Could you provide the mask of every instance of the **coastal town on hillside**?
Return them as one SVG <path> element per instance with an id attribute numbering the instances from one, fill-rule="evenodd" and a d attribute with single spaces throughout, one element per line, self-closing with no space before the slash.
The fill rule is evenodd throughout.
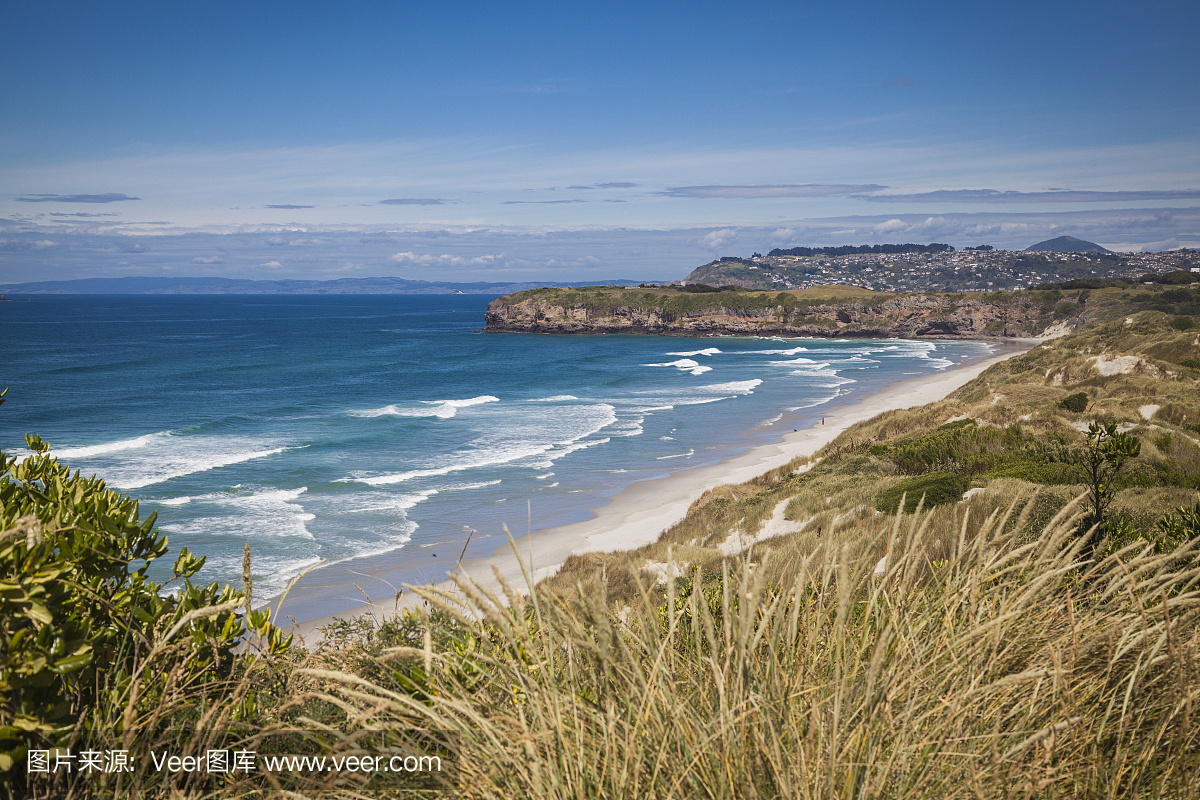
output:
<path id="1" fill-rule="evenodd" d="M 1095 245 L 1097 252 L 1057 252 L 1050 250 L 1005 251 L 984 246 L 959 250 L 950 248 L 929 252 L 794 255 L 775 249 L 765 256 L 756 253 L 749 257 L 726 256 L 697 268 L 684 279 L 684 283 L 704 283 L 710 285 L 735 285 L 757 290 L 809 288 L 815 286 L 851 284 L 878 291 L 936 291 L 981 292 L 1029 288 L 1045 283 L 1092 278 L 1122 278 L 1136 280 L 1144 275 L 1184 270 L 1200 272 L 1200 251 L 1186 250 L 1158 253 L 1110 253 Z M 913 246 L 927 251 L 934 246 Z"/>

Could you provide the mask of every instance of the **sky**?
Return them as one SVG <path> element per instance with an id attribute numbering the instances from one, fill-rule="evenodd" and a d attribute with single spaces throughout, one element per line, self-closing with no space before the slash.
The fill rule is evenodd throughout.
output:
<path id="1" fill-rule="evenodd" d="M 447 280 L 671 279 L 718 255 L 748 255 L 775 247 L 915 241 L 1020 248 L 1066 234 L 1130 252 L 1200 245 L 1200 4 L 1179 2 L 897 3 L 808 2 L 672 3 L 87 3 L 6 4 L 0 40 L 6 60 L 0 118 L 0 283 L 129 275 L 215 275 L 252 278 L 396 277 Z"/>

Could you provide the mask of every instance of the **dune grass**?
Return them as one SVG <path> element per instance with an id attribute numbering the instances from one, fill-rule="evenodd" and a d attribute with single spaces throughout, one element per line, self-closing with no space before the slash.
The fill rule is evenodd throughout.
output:
<path id="1" fill-rule="evenodd" d="M 604 797 L 827 798 L 1196 797 L 1200 750 L 1200 660 L 1200 540 L 1166 557 L 1136 545 L 1093 565 L 1080 564 L 1072 533 L 1079 507 L 1071 503 L 1041 532 L 1027 530 L 1033 504 L 1013 504 L 988 516 L 977 532 L 938 530 L 927 511 L 884 519 L 866 548 L 888 552 L 887 572 L 879 579 L 849 545 L 832 543 L 802 558 L 787 583 L 774 583 L 746 557 L 730 563 L 716 576 L 684 575 L 669 582 L 662 602 L 646 586 L 622 621 L 609 613 L 608 597 L 582 592 L 568 602 L 547 591 L 496 597 L 477 585 L 463 584 L 456 593 L 421 590 L 430 605 L 476 646 L 469 655 L 410 646 L 381 651 L 381 660 L 428 664 L 422 692 L 404 692 L 386 671 L 372 680 L 337 671 L 298 670 L 325 683 L 313 698 L 367 718 L 379 728 L 429 727 L 446 733 L 457 762 L 456 794 L 463 797 L 552 798 Z M 945 542 L 939 558 L 930 560 L 931 540 Z"/>

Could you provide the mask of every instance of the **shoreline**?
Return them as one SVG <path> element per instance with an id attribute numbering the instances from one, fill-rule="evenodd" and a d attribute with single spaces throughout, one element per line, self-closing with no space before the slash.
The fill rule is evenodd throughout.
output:
<path id="1" fill-rule="evenodd" d="M 973 379 L 993 364 L 1024 353 L 1041 343 L 1042 339 L 1017 339 L 998 343 L 1001 351 L 973 363 L 951 368 L 936 374 L 895 381 L 854 403 L 830 410 L 824 423 L 783 434 L 778 442 L 754 447 L 714 464 L 688 468 L 669 475 L 631 483 L 598 508 L 588 510 L 593 518 L 539 530 L 513 538 L 522 559 L 531 565 L 534 583 L 556 572 L 568 555 L 575 553 L 633 550 L 657 540 L 663 532 L 684 518 L 692 503 L 705 491 L 720 485 L 742 483 L 801 456 L 813 455 L 854 424 L 890 410 L 915 407 L 940 400 Z M 466 559 L 452 573 L 473 579 L 493 591 L 500 591 L 493 567 L 511 587 L 525 586 L 521 564 L 508 543 L 486 556 Z M 313 637 L 317 628 L 338 619 L 352 619 L 368 613 L 380 620 L 400 609 L 417 606 L 421 599 L 412 591 L 381 602 L 371 601 L 325 616 L 295 622 L 291 629 L 306 639 Z M 453 580 L 449 578 L 426 585 L 443 588 L 453 587 Z"/>

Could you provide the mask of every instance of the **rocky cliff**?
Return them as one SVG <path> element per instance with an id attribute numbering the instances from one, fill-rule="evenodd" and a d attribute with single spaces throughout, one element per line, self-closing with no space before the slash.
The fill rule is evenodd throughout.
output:
<path id="1" fill-rule="evenodd" d="M 1083 305 L 1066 314 L 1034 293 L 873 295 L 859 297 L 816 299 L 804 296 L 804 292 L 749 295 L 735 291 L 704 295 L 687 295 L 598 289 L 594 290 L 535 290 L 499 298 L 488 305 L 485 330 L 491 332 L 584 333 L 647 333 L 684 336 L 711 335 L 942 338 L 1027 337 L 1040 335 L 1056 319 L 1067 331 L 1083 320 Z"/>

